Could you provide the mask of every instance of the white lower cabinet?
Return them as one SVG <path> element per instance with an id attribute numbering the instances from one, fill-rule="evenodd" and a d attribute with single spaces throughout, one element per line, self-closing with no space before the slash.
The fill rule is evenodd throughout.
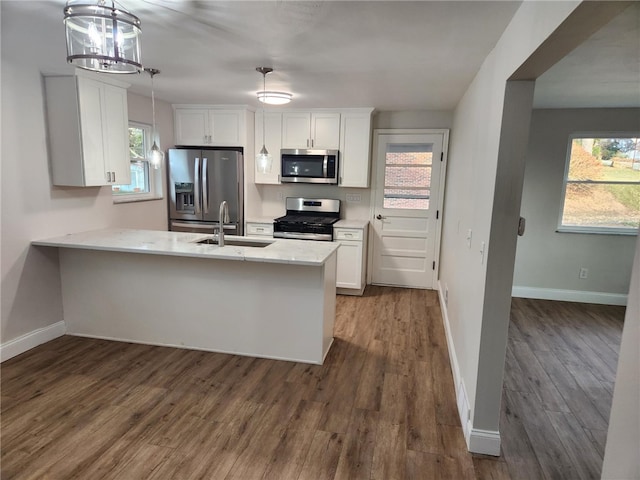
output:
<path id="1" fill-rule="evenodd" d="M 334 228 L 334 241 L 340 243 L 337 260 L 337 292 L 341 294 L 356 295 L 362 295 L 366 284 L 366 271 L 367 227 L 361 228 Z"/>

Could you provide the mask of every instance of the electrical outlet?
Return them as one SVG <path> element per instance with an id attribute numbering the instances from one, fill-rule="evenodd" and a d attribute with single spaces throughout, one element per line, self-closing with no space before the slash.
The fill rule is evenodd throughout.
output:
<path id="1" fill-rule="evenodd" d="M 277 197 L 280 201 L 284 200 L 284 195 L 282 191 L 280 189 L 277 193 Z"/>
<path id="2" fill-rule="evenodd" d="M 361 202 L 361 194 L 346 194 L 346 201 L 349 202 L 353 203 L 357 203 Z"/>
<path id="3" fill-rule="evenodd" d="M 485 250 L 485 242 L 481 242 L 480 254 L 481 260 L 481 264 L 484 264 Z"/>
<path id="4" fill-rule="evenodd" d="M 470 228 L 467 233 L 466 242 L 467 240 L 467 247 L 470 248 L 471 248 L 472 235 L 472 231 Z"/>
<path id="5" fill-rule="evenodd" d="M 579 273 L 579 278 L 582 279 L 587 279 L 588 277 L 588 268 L 581 267 Z"/>
<path id="6" fill-rule="evenodd" d="M 444 297 L 445 305 L 448 305 L 448 288 L 445 284 Z"/>

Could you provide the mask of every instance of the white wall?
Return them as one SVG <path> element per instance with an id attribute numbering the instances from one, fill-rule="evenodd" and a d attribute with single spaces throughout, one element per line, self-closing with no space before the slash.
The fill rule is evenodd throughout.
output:
<path id="1" fill-rule="evenodd" d="M 636 479 L 640 478 L 640 415 L 640 239 L 637 239 L 630 287 L 619 356 L 618 365 L 602 472 L 602 479 Z"/>
<path id="2" fill-rule="evenodd" d="M 56 187 L 51 185 L 47 153 L 42 76 L 37 65 L 31 63 L 30 47 L 23 37 L 34 33 L 14 25 L 3 11 L 2 20 L 1 96 L 2 135 L 1 218 L 1 308 L 0 341 L 2 345 L 23 335 L 48 327 L 63 320 L 57 254 L 56 250 L 30 247 L 31 240 L 86 230 L 116 226 L 137 227 L 164 229 L 166 225 L 164 201 L 114 205 L 112 201 L 110 187 L 82 188 Z M 173 142 L 171 109 L 165 102 L 157 102 L 157 112 L 162 144 L 165 148 Z M 131 96 L 130 119 L 151 123 L 151 117 L 144 97 Z M 26 46 L 17 50 L 16 45 Z"/>
<path id="3" fill-rule="evenodd" d="M 300 197 L 332 198 L 341 200 L 342 216 L 347 219 L 366 219 L 370 218 L 371 188 L 344 188 L 335 186 L 282 184 L 284 185 L 261 185 L 257 186 L 260 202 L 247 206 L 247 218 L 273 218 L 285 214 L 284 200 L 287 196 Z M 375 112 L 372 121 L 372 129 L 403 128 L 432 129 L 451 128 L 452 112 L 446 111 L 437 111 L 417 110 L 403 112 L 391 111 Z M 361 202 L 346 202 L 346 194 L 361 194 Z M 374 171 L 376 159 L 372 159 L 370 178 Z"/>
<path id="4" fill-rule="evenodd" d="M 581 234 L 556 232 L 562 199 L 562 191 L 569 135 L 580 132 L 630 132 L 636 135 L 640 130 L 640 109 L 600 109 L 534 110 L 532 118 L 524 181 L 521 215 L 526 218 L 526 234 L 518 239 L 518 244 L 514 277 L 514 295 L 558 295 L 557 299 L 576 300 L 578 292 L 582 292 L 582 301 L 624 299 L 629 289 L 632 260 L 636 241 L 636 236 Z M 585 279 L 578 278 L 581 266 L 589 269 L 589 277 Z"/>
<path id="5" fill-rule="evenodd" d="M 515 186 L 510 186 L 508 178 L 503 178 L 496 192 L 496 183 L 506 83 L 511 75 L 560 24 L 580 2 L 524 2 L 516 13 L 494 49 L 485 61 L 455 111 L 451 134 L 444 209 L 440 275 L 440 290 L 448 289 L 448 302 L 443 308 L 449 339 L 463 426 L 469 443 L 473 433 L 488 433 L 491 442 L 497 439 L 500 403 L 500 395 L 506 338 L 490 353 L 487 348 L 494 333 L 505 338 L 508 318 L 488 318 L 490 311 L 484 312 L 485 303 L 500 303 L 489 307 L 502 311 L 510 301 L 510 289 L 491 292 L 493 298 L 485 299 L 488 263 L 500 259 L 500 251 L 493 250 L 489 240 L 493 216 L 504 214 L 498 210 L 494 211 L 494 202 L 499 208 L 501 196 L 510 197 L 513 193 L 508 189 L 518 187 L 522 179 L 515 179 Z M 493 231 L 493 235 L 500 234 L 516 245 L 509 232 Z M 467 246 L 467 231 L 472 230 L 471 247 Z M 479 253 L 483 241 L 485 245 L 484 257 Z M 504 271 L 502 275 L 511 279 L 512 272 Z M 498 241 L 495 248 L 502 248 Z"/>

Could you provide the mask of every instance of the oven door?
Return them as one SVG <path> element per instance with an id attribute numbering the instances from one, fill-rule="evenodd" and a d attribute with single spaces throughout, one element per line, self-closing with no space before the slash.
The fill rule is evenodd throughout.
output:
<path id="1" fill-rule="evenodd" d="M 313 183 L 334 184 L 338 183 L 338 151 L 316 150 L 281 150 L 281 182 L 286 183 Z"/>

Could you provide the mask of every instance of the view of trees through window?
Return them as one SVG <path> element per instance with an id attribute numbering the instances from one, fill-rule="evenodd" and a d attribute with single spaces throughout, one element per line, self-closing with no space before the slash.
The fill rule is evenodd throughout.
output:
<path id="1" fill-rule="evenodd" d="M 385 178 L 383 208 L 416 209 L 428 209 L 429 205 L 432 164 L 432 150 L 431 145 L 397 145 L 390 145 L 390 151 L 386 152 Z"/>
<path id="2" fill-rule="evenodd" d="M 131 125 L 129 128 L 129 145 L 131 164 L 130 163 L 131 173 L 131 183 L 128 185 L 116 185 L 112 187 L 113 193 L 118 195 L 137 194 L 149 192 L 149 164 L 146 158 L 147 147 L 149 140 L 150 131 L 148 127 Z"/>
<path id="3" fill-rule="evenodd" d="M 605 229 L 626 229 L 632 231 L 640 226 L 640 138 L 617 137 L 615 138 L 574 138 L 571 143 L 571 149 L 566 179 L 565 195 L 561 227 L 571 227 Z"/>

